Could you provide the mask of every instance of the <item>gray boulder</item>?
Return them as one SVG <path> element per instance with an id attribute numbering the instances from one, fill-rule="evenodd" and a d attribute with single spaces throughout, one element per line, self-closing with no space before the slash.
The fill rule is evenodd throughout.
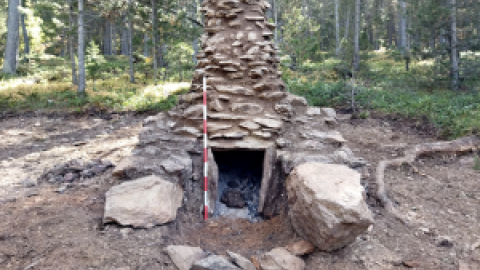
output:
<path id="1" fill-rule="evenodd" d="M 364 189 L 361 185 L 359 173 L 343 165 L 329 164 L 313 162 L 303 164 L 295 168 L 289 176 L 286 182 L 289 205 L 289 210 L 288 214 L 294 228 L 298 234 L 321 250 L 326 251 L 336 250 L 354 242 L 357 236 L 365 232 L 373 222 L 373 216 L 366 203 Z"/>

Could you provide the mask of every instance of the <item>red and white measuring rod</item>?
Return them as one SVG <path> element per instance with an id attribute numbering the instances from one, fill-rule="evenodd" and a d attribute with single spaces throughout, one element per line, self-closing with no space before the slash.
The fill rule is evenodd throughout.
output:
<path id="1" fill-rule="evenodd" d="M 208 218 L 208 148 L 207 125 L 207 86 L 206 77 L 203 77 L 203 119 L 204 141 L 204 219 L 207 220 Z"/>

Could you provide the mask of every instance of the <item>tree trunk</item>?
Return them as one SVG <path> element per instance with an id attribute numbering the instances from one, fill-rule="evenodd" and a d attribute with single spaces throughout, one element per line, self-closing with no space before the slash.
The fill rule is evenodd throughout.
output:
<path id="1" fill-rule="evenodd" d="M 103 43 L 103 54 L 106 55 L 111 55 L 111 39 L 112 41 L 111 34 L 110 23 L 109 19 L 105 18 L 104 25 L 104 31 L 103 38 L 104 36 Z"/>
<path id="2" fill-rule="evenodd" d="M 339 0 L 334 0 L 335 10 L 335 25 L 336 43 L 336 51 L 335 51 L 337 55 L 340 53 L 340 32 L 339 13 Z"/>
<path id="3" fill-rule="evenodd" d="M 272 7 L 274 18 L 274 22 L 276 26 L 274 32 L 274 38 L 276 43 L 278 43 L 278 35 L 277 31 L 278 27 L 277 14 L 277 7 L 276 0 L 273 0 L 273 7 Z"/>
<path id="4" fill-rule="evenodd" d="M 436 33 L 434 28 L 431 29 L 430 43 L 430 47 L 433 53 L 434 49 L 435 51 L 436 43 Z"/>
<path id="5" fill-rule="evenodd" d="M 129 55 L 128 50 L 128 22 L 127 15 L 125 15 L 123 19 L 122 35 L 121 42 L 121 54 L 127 56 Z"/>
<path id="6" fill-rule="evenodd" d="M 128 49 L 129 61 L 130 71 L 129 69 L 130 75 L 130 79 L 131 83 L 135 83 L 134 71 L 133 60 L 133 48 L 132 44 L 133 32 L 133 26 L 130 11 L 131 13 L 131 0 L 128 0 L 128 10 L 127 14 L 128 28 Z"/>
<path id="7" fill-rule="evenodd" d="M 84 21 L 84 5 L 83 0 L 78 0 L 78 51 L 79 73 L 78 92 L 79 96 L 86 96 L 85 89 L 86 85 L 85 70 L 85 44 Z"/>
<path id="8" fill-rule="evenodd" d="M 145 57 L 149 57 L 150 54 L 149 49 L 148 42 L 150 39 L 147 33 L 144 33 L 144 40 L 143 38 L 144 46 L 144 50 L 143 54 Z"/>
<path id="9" fill-rule="evenodd" d="M 452 72 L 451 70 L 452 76 L 452 90 L 454 90 L 455 91 L 459 89 L 459 83 L 458 85 L 459 75 L 459 61 L 457 53 L 457 30 L 456 23 L 457 25 L 456 6 L 456 0 L 451 0 L 451 52 Z"/>
<path id="10" fill-rule="evenodd" d="M 345 24 L 344 35 L 343 39 L 346 40 L 348 39 L 349 35 L 351 12 L 351 8 L 349 7 L 348 6 L 346 20 Z M 342 43 L 340 42 L 339 48 L 339 52 L 341 52 L 342 48 Z"/>
<path id="11" fill-rule="evenodd" d="M 22 30 L 24 42 L 24 53 L 25 57 L 30 54 L 30 48 L 28 32 L 25 21 L 26 15 L 24 14 L 21 15 L 21 20 Z M 25 7 L 25 1 L 23 1 L 22 6 Z M 62 40 L 63 42 L 63 38 L 62 36 Z M 62 48 L 63 51 L 63 46 Z M 61 44 L 63 45 L 63 43 Z"/>
<path id="12" fill-rule="evenodd" d="M 151 0 L 152 12 L 152 31 L 153 51 L 153 60 L 154 72 L 153 76 L 154 84 L 155 86 L 157 83 L 157 71 L 158 67 L 157 58 L 157 33 L 156 35 L 157 29 L 156 23 L 157 21 L 157 11 L 156 0 Z"/>
<path id="13" fill-rule="evenodd" d="M 117 49 L 116 34 L 116 30 L 115 21 L 112 21 L 110 27 L 111 33 L 110 31 L 111 39 L 111 54 L 113 55 L 117 55 Z"/>
<path id="14" fill-rule="evenodd" d="M 360 25 L 360 16 L 361 16 L 360 12 L 360 8 L 361 0 L 356 0 L 355 3 L 355 23 L 354 44 L 354 53 L 353 68 L 355 75 L 359 70 L 359 45 Z"/>
<path id="15" fill-rule="evenodd" d="M 68 38 L 70 58 L 71 62 L 72 74 L 72 82 L 74 85 L 78 85 L 78 81 L 77 77 L 76 66 L 74 49 L 73 34 L 73 7 L 72 0 L 69 0 L 69 27 Z"/>
<path id="16" fill-rule="evenodd" d="M 19 21 L 20 17 L 18 9 L 20 5 L 20 0 L 9 0 L 8 8 L 7 31 L 7 40 L 6 42 L 4 59 L 3 70 L 4 73 L 12 74 L 16 74 L 18 54 L 19 42 Z"/>
<path id="17" fill-rule="evenodd" d="M 399 38 L 400 43 L 399 41 L 398 47 L 401 51 L 405 57 L 407 45 L 407 39 L 406 26 L 407 22 L 406 15 L 406 2 L 404 1 L 398 1 L 399 5 L 399 34 L 398 32 Z"/>

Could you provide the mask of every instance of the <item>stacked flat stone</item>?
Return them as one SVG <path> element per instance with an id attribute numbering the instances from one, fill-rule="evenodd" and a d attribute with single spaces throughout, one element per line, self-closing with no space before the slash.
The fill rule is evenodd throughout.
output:
<path id="1" fill-rule="evenodd" d="M 205 33 L 201 36 L 202 49 L 197 56 L 198 62 L 192 84 L 191 91 L 180 99 L 186 104 L 177 111 L 179 119 L 175 126 L 176 133 L 200 136 L 202 123 L 202 77 L 207 76 L 208 92 L 208 103 L 209 117 L 208 121 L 209 137 L 216 142 L 237 140 L 250 141 L 274 140 L 282 130 L 285 117 L 291 117 L 293 112 L 292 103 L 296 102 L 306 108 L 306 101 L 302 98 L 294 98 L 286 93 L 284 84 L 281 78 L 281 72 L 276 69 L 280 59 L 276 56 L 277 48 L 272 39 L 274 24 L 267 22 L 265 12 L 270 6 L 265 0 L 207 0 L 202 3 L 201 11 L 205 13 Z"/>

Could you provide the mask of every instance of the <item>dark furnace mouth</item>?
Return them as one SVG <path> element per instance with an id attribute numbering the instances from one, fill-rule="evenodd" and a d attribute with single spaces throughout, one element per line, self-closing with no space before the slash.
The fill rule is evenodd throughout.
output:
<path id="1" fill-rule="evenodd" d="M 258 211 L 260 192 L 262 181 L 264 159 L 265 151 L 249 151 L 235 150 L 233 151 L 213 151 L 214 158 L 219 170 L 218 193 L 215 210 L 214 217 L 224 216 L 234 218 L 243 218 L 248 219 L 254 222 L 261 221 L 262 218 Z"/>

